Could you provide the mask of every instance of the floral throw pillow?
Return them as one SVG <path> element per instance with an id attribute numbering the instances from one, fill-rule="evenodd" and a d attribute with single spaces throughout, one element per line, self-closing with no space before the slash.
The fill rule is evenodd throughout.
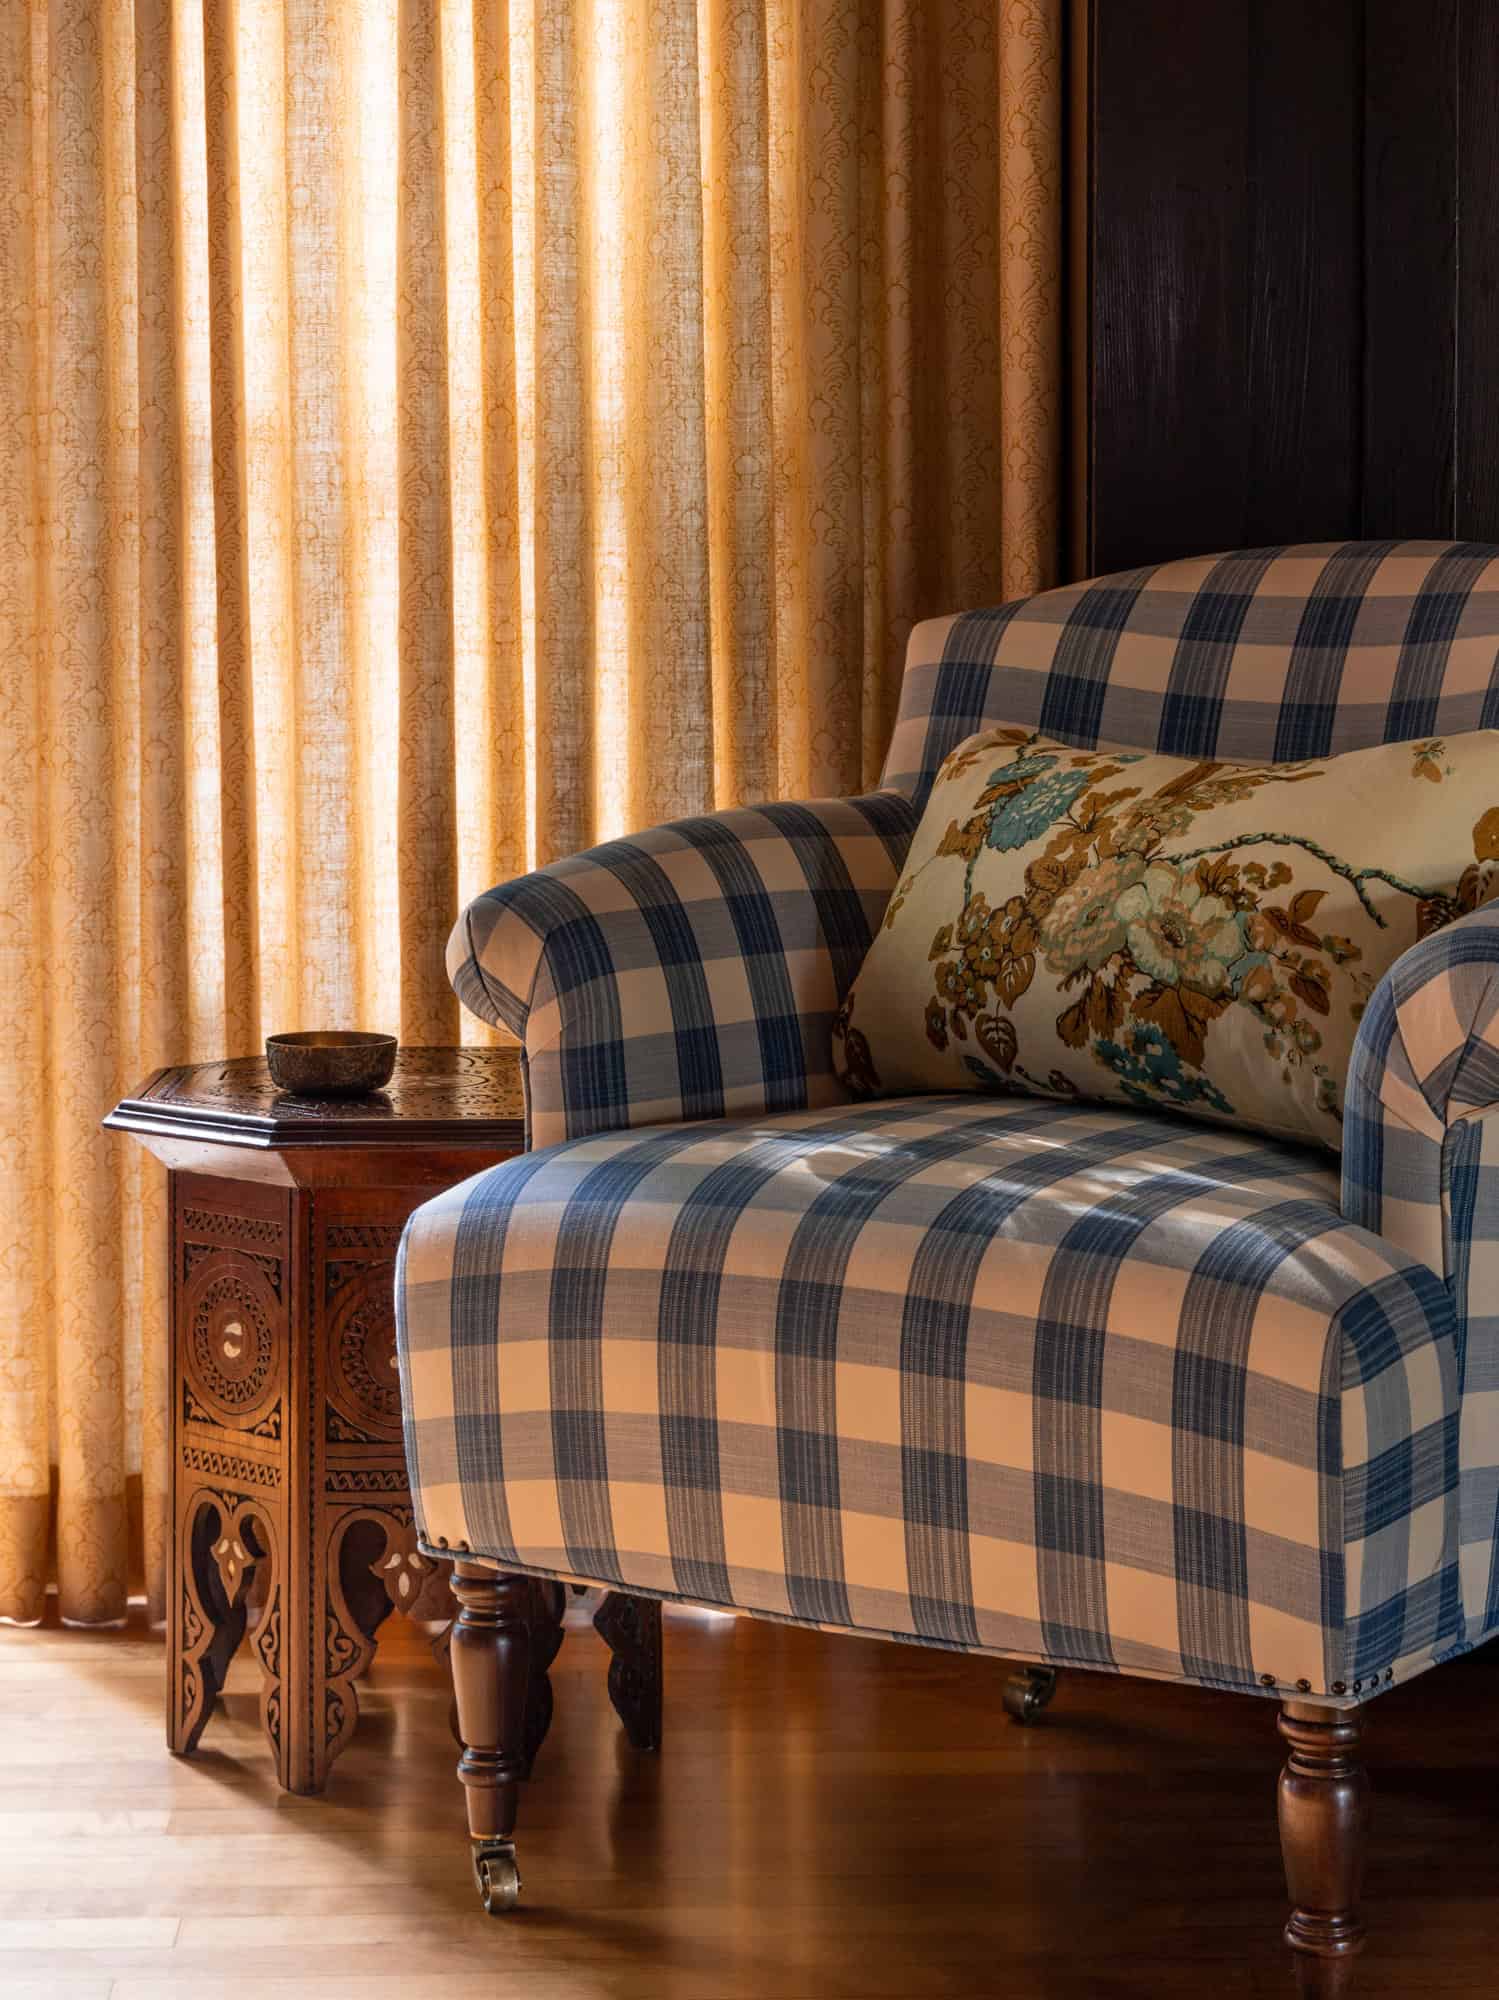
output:
<path id="1" fill-rule="evenodd" d="M 1409 944 L 1499 892 L 1499 731 L 1391 745 L 1291 765 L 1239 765 L 1125 751 L 1076 751 L 1015 727 L 994 727 L 966 741 L 943 764 L 882 927 L 839 1015 L 835 1048 L 843 1081 L 858 1095 L 979 1088 L 1160 1106 L 1339 1148 L 1345 1081 L 1358 1021 L 1378 980 Z"/>

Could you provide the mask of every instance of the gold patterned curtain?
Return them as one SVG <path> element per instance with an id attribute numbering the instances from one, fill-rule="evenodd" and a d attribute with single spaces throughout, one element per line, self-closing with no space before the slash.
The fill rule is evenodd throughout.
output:
<path id="1" fill-rule="evenodd" d="M 331 1024 L 392 1028 L 416 1043 L 476 1037 L 444 982 L 441 946 L 462 899 L 534 863 L 666 816 L 762 796 L 842 793 L 876 777 L 912 618 L 1027 590 L 1053 579 L 1059 461 L 1062 0 L 5 0 L 0 26 L 0 1616 L 35 1619 L 54 1576 L 67 1618 L 115 1619 L 139 1575 L 160 1602 L 166 1462 L 162 1189 L 139 1148 L 99 1133 L 100 1114 L 156 1064 L 252 1051 L 267 1030 Z"/>

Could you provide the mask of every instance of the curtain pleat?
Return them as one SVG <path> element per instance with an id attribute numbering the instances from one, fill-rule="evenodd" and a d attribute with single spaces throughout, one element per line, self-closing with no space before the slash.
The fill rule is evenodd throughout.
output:
<path id="1" fill-rule="evenodd" d="M 213 601 L 206 614 L 213 671 L 214 703 L 198 714 L 204 730 L 195 740 L 209 779 L 217 775 L 217 906 L 202 910 L 207 942 L 217 932 L 224 1050 L 252 1048 L 262 1010 L 255 772 L 256 721 L 250 665 L 247 410 L 244 392 L 248 347 L 241 264 L 241 220 L 245 196 L 238 171 L 241 117 L 234 7 L 206 6 L 201 13 L 203 76 L 203 223 L 206 240 L 205 318 L 193 329 L 206 347 L 212 520 L 211 540 L 201 506 L 194 508 L 193 531 L 213 549 Z M 189 35 L 189 11 L 174 8 L 174 59 L 180 60 Z M 195 261 L 185 241 L 184 266 Z M 211 1037 L 212 1016 L 200 1024 Z M 193 218 L 183 210 L 183 232 Z M 213 832 L 199 825 L 199 840 Z"/>
<path id="2" fill-rule="evenodd" d="M 769 130 L 769 56 L 766 13 L 760 0 L 701 0 L 699 41 L 703 232 L 703 304 L 705 460 L 714 798 L 719 805 L 740 804 L 775 795 L 779 787 L 774 664 L 777 653 L 773 484 L 774 446 L 771 353 Z"/>
<path id="3" fill-rule="evenodd" d="M 429 0 L 400 0 L 399 177 L 397 248 L 397 413 L 400 502 L 399 617 L 399 782 L 397 800 L 402 1040 L 433 1045 L 456 1039 L 459 1007 L 443 971 L 443 951 L 457 901 L 453 771 L 455 765 L 452 493 L 449 448 L 448 324 L 444 218 L 445 116 L 439 18 Z"/>
<path id="4" fill-rule="evenodd" d="M 96 1106 L 109 1095 L 138 1005 L 138 762 L 139 518 L 136 456 L 134 98 L 125 6 L 53 4 L 49 25 L 46 173 L 50 198 L 46 481 L 42 498 L 44 575 L 43 748 L 45 855 L 46 1072 L 39 1112 L 50 1123 L 51 1174 L 41 1226 L 48 1250 L 57 1499 L 57 1573 L 62 1599 L 80 1619 L 106 1619 L 124 1607 L 126 1545 L 126 1317 L 131 1309 L 120 1229 L 131 1165 L 99 1130 Z"/>
<path id="5" fill-rule="evenodd" d="M 190 897 L 189 843 L 183 826 L 189 769 L 188 727 L 192 597 L 184 573 L 190 523 L 184 480 L 192 459 L 184 433 L 187 404 L 181 370 L 178 218 L 182 203 L 169 0 L 136 0 L 135 101 L 135 171 L 137 192 L 138 420 L 140 535 L 138 688 L 140 793 L 136 919 L 140 958 L 132 996 L 139 1011 L 134 1033 L 144 1067 L 160 1066 L 189 1041 L 193 962 L 186 914 Z M 142 1567 L 153 1584 L 164 1572 L 166 1531 L 166 1405 L 168 1284 L 164 1174 L 140 1148 L 125 1157 L 124 1232 L 127 1275 L 140 1274 L 128 1327 L 127 1366 L 137 1375 L 141 1438 L 136 1452 L 143 1474 Z"/>
<path id="6" fill-rule="evenodd" d="M 1060 454 L 1062 0 L 18 0 L 0 10 L 0 1393 L 0 1617 L 37 1618 L 52 1580 L 67 1618 L 113 1620 L 142 1580 L 159 1612 L 165 1556 L 167 1282 L 161 1172 L 98 1118 L 156 1065 L 253 1052 L 266 1032 L 327 1024 L 392 1029 L 414 1043 L 494 1036 L 461 1016 L 442 972 L 443 940 L 463 899 L 521 869 L 672 815 L 775 795 L 846 793 L 876 780 L 912 620 L 1053 580 Z"/>
<path id="7" fill-rule="evenodd" d="M 527 290 L 517 282 L 512 184 L 512 89 L 508 0 L 452 0 L 444 19 L 445 88 L 449 130 L 448 283 L 450 302 L 450 447 L 454 453 L 456 709 L 473 749 L 457 760 L 458 901 L 525 870 L 531 843 L 525 636 L 524 534 L 520 476 L 516 302 Z"/>
<path id="8" fill-rule="evenodd" d="M 11 6 L 0 10 L 0 129 L 6 134 L 7 170 L 0 178 L 0 886 L 0 1219 L 0 1514 L 0 1616 L 37 1616 L 47 1580 L 51 1456 L 49 1410 L 53 1374 L 49 1254 L 44 1224 L 51 1178 L 51 1124 L 47 1114 L 48 1010 L 36 991 L 45 949 L 44 643 L 42 504 L 48 466 L 44 415 L 48 319 L 44 12 Z"/>
<path id="9" fill-rule="evenodd" d="M 1036 589 L 1039 580 L 1055 575 L 1060 535 L 1060 465 L 1063 448 L 1060 302 L 1064 251 L 1063 178 L 1064 124 L 1062 19 L 1052 0 L 1003 0 L 998 41 L 999 159 L 999 312 L 1001 415 L 1000 595 L 1008 599 Z"/>

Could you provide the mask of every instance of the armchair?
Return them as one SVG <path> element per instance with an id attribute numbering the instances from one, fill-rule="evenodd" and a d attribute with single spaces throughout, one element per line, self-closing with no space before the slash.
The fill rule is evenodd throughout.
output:
<path id="1" fill-rule="evenodd" d="M 1484 1640 L 1499 1624 L 1495 1558 L 1499 1476 L 1499 1236 L 1499 918 L 1487 907 L 1409 950 L 1372 996 L 1354 1052 L 1343 1164 L 1276 1140 L 1087 1103 L 957 1093 L 849 1103 L 833 1070 L 830 1024 L 892 893 L 925 796 L 946 753 L 986 723 L 1024 723 L 1068 744 L 1150 747 L 1193 757 L 1283 760 L 1489 725 L 1499 712 L 1499 550 L 1461 544 L 1352 544 L 1236 552 L 1095 580 L 914 630 L 883 790 L 864 799 L 709 815 L 596 849 L 478 898 L 454 931 L 449 970 L 465 1004 L 523 1039 L 533 1150 L 426 1203 L 407 1226 L 396 1284 L 406 1443 L 421 1546 L 457 1560 L 454 1672 L 475 1865 L 490 1909 L 512 1904 L 534 1579 L 558 1577 L 1032 1663 L 1039 1676 L 1064 1665 L 1203 1685 L 1276 1703 L 1289 1754 L 1279 1796 L 1293 1947 L 1307 1994 L 1343 1993 L 1364 1934 L 1356 1909 L 1368 1804 L 1359 1725 L 1373 1696 Z"/>

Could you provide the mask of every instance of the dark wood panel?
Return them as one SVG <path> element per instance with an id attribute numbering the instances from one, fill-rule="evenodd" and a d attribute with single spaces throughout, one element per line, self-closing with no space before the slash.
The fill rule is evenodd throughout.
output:
<path id="1" fill-rule="evenodd" d="M 1066 444 L 1064 512 L 1067 526 L 1063 576 L 1077 577 L 1090 573 L 1094 544 L 1093 507 L 1095 484 L 1092 459 L 1097 428 L 1091 417 L 1094 377 L 1092 281 L 1093 147 L 1093 111 L 1097 97 L 1093 76 L 1092 0 L 1068 0 L 1066 187 L 1066 358 L 1064 424 Z"/>
<path id="2" fill-rule="evenodd" d="M 1457 101 L 1459 0 L 1429 0 L 1415 8 L 1406 0 L 1365 0 L 1365 433 L 1362 528 L 1366 535 L 1444 536 L 1454 532 L 1454 427 L 1457 285 Z"/>
<path id="3" fill-rule="evenodd" d="M 1237 540 L 1247 468 L 1245 278 L 1246 274 L 1249 32 L 1245 7 L 1182 7 L 1169 0 L 1142 0 L 1129 8 L 1094 6 L 1091 23 L 1094 96 L 1092 163 L 1092 568 L 1106 570 Z M 1219 77 L 1223 88 L 1205 91 L 1207 77 Z"/>
<path id="4" fill-rule="evenodd" d="M 1467 0 L 1461 17 L 1458 176 L 1458 385 L 1455 432 L 1457 500 L 1456 533 L 1465 538 L 1499 542 L 1499 8 L 1490 0 Z"/>
<path id="5" fill-rule="evenodd" d="M 1250 260 L 1246 295 L 1249 331 L 1246 395 L 1249 431 L 1248 482 L 1238 540 L 1246 545 L 1343 537 L 1358 520 L 1362 279 L 1359 243 L 1361 204 L 1361 9 L 1345 0 L 1262 0 L 1252 11 L 1250 94 Z"/>
<path id="6" fill-rule="evenodd" d="M 1499 3 L 1483 0 L 1227 0 L 1209 8 L 1149 0 L 1124 8 L 1076 0 L 1073 32 L 1089 42 L 1074 71 L 1076 202 L 1074 400 L 1079 426 L 1074 567 L 1096 571 L 1224 546 L 1351 535 L 1499 537 Z"/>
<path id="7" fill-rule="evenodd" d="M 1153 0 L 1148 5 L 1091 9 L 1088 304 L 1091 314 L 1089 564 L 1104 570 L 1187 552 L 1281 539 L 1335 537 L 1354 530 L 1359 490 L 1361 19 L 1343 0 L 1263 0 L 1200 8 Z"/>

